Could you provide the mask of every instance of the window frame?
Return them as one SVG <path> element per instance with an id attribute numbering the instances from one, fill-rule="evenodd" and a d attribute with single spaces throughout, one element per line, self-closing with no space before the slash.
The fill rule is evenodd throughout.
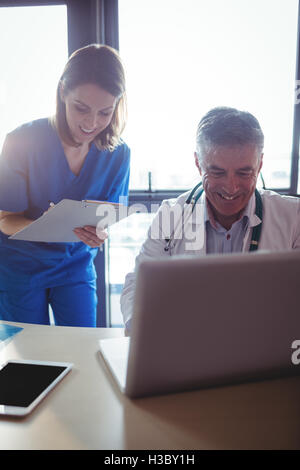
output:
<path id="1" fill-rule="evenodd" d="M 281 193 L 295 196 L 299 196 L 298 190 L 299 168 L 299 149 L 300 127 L 300 103 L 294 102 L 294 118 L 293 127 L 292 146 L 291 165 L 290 188 L 287 194 L 284 189 L 282 190 L 276 190 Z M 300 0 L 298 2 L 298 12 L 297 35 L 296 64 L 295 79 L 295 85 L 299 79 L 300 81 Z"/>
<path id="2" fill-rule="evenodd" d="M 0 0 L 0 7 L 43 6 L 66 4 L 67 8 L 68 34 L 68 49 L 69 55 L 77 49 L 92 43 L 100 43 L 109 45 L 119 50 L 119 27 L 118 0 L 50 0 L 46 1 L 28 0 L 16 0 L 6 1 Z M 99 252 L 95 260 L 95 267 L 98 274 L 97 283 L 97 289 L 99 301 L 97 327 L 104 327 L 109 326 L 109 290 L 108 279 L 109 257 L 106 243 L 103 250 Z M 286 188 L 269 188 L 281 194 L 299 196 L 297 192 L 299 173 L 299 149 L 300 127 L 300 104 L 294 103 L 294 109 L 293 130 L 291 160 L 291 167 L 290 186 Z M 162 189 L 154 191 L 151 186 L 151 177 L 147 188 L 143 190 L 129 190 L 129 205 L 139 203 L 144 204 L 149 210 L 152 203 L 160 204 L 163 199 L 174 198 L 189 189 L 175 190 Z M 300 0 L 298 0 L 297 41 L 295 80 L 300 80 Z"/>
<path id="3" fill-rule="evenodd" d="M 109 45 L 119 50 L 119 29 L 118 0 L 9 0 L 0 0 L 0 7 L 42 6 L 57 5 L 61 5 L 65 4 L 67 6 L 68 28 L 68 47 L 69 55 L 77 49 L 86 45 L 97 42 Z M 291 160 L 291 169 L 290 186 L 285 188 L 267 188 L 283 194 L 298 196 L 297 191 L 298 186 L 300 122 L 300 104 L 295 103 L 294 108 L 293 130 Z M 160 198 L 171 196 L 179 194 L 187 189 L 172 191 L 167 189 L 153 190 L 150 185 L 144 190 L 130 190 L 130 201 L 143 199 L 146 201 L 153 198 L 157 201 Z M 295 80 L 300 80 L 300 0 L 298 0 L 297 41 Z"/>

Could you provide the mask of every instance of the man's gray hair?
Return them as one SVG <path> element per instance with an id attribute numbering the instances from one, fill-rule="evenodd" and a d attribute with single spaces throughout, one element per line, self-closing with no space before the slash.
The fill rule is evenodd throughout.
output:
<path id="1" fill-rule="evenodd" d="M 258 121 L 253 115 L 248 112 L 238 110 L 234 108 L 226 107 L 218 107 L 209 111 L 201 120 L 197 128 L 196 149 L 199 159 L 201 160 L 203 151 L 205 153 L 215 146 L 227 146 L 255 144 L 261 153 L 264 146 L 264 135 Z"/>

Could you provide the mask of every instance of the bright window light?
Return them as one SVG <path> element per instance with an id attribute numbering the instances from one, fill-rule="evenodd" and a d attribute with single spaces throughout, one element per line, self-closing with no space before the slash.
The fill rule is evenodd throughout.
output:
<path id="1" fill-rule="evenodd" d="M 291 155 L 296 60 L 298 0 L 266 0 L 119 0 L 120 52 L 127 71 L 129 114 L 128 125 L 124 137 L 132 149 L 131 189 L 146 189 L 148 172 L 152 172 L 153 189 L 182 189 L 192 187 L 199 177 L 194 166 L 195 135 L 198 122 L 207 111 L 216 106 L 231 106 L 251 112 L 259 119 L 265 135 L 265 153 L 263 175 L 267 186 L 277 188 L 289 187 Z"/>
<path id="2" fill-rule="evenodd" d="M 56 90 L 59 79 L 68 56 L 67 37 L 67 9 L 65 5 L 53 6 L 45 6 L 15 7 L 0 7 L 0 42 L 1 46 L 0 53 L 1 72 L 0 79 L 0 149 L 7 133 L 23 123 L 36 119 L 52 115 L 55 111 Z"/>

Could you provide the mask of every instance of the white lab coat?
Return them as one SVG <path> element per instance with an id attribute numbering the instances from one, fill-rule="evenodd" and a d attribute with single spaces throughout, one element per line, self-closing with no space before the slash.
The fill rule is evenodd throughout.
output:
<path id="1" fill-rule="evenodd" d="M 177 198 L 163 201 L 156 215 L 148 232 L 148 236 L 136 258 L 134 272 L 127 274 L 121 297 L 121 309 L 124 319 L 124 323 L 128 325 L 132 315 L 136 273 L 139 265 L 142 261 L 156 258 L 160 259 L 176 255 L 201 256 L 206 255 L 206 234 L 204 218 L 205 194 L 204 192 L 195 206 L 195 210 L 191 211 L 192 205 L 184 203 L 191 192 L 187 192 Z M 282 196 L 275 192 L 267 190 L 260 190 L 263 206 L 263 219 L 262 230 L 259 243 L 259 250 L 277 251 L 300 248 L 300 199 L 294 197 Z M 253 227 L 262 221 L 255 215 L 255 195 L 250 199 L 251 209 L 248 227 L 243 242 L 243 251 L 248 251 Z M 167 241 L 175 228 L 176 238 L 170 242 L 170 249 L 166 251 Z M 171 212 L 170 223 L 162 223 Z M 185 219 L 184 230 L 180 230 L 181 224 L 182 217 Z"/>

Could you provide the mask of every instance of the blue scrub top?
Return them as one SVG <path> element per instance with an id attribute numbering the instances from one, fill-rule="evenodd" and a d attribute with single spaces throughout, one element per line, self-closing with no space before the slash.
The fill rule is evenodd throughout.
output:
<path id="1" fill-rule="evenodd" d="M 60 140 L 56 131 L 48 118 L 34 121 L 23 125 L 7 135 L 0 159 L 0 210 L 24 213 L 27 218 L 38 219 L 49 207 L 49 201 L 56 203 L 66 198 L 76 200 L 91 199 L 114 202 L 120 202 L 119 197 L 128 198 L 130 150 L 126 144 L 122 143 L 112 151 L 98 149 L 93 143 L 78 176 L 74 175 L 70 169 Z M 76 282 L 93 280 L 96 276 L 93 261 L 98 249 L 89 247 L 82 242 L 72 243 L 45 243 L 11 240 L 0 231 L 0 289 L 21 286 L 46 288 Z"/>

